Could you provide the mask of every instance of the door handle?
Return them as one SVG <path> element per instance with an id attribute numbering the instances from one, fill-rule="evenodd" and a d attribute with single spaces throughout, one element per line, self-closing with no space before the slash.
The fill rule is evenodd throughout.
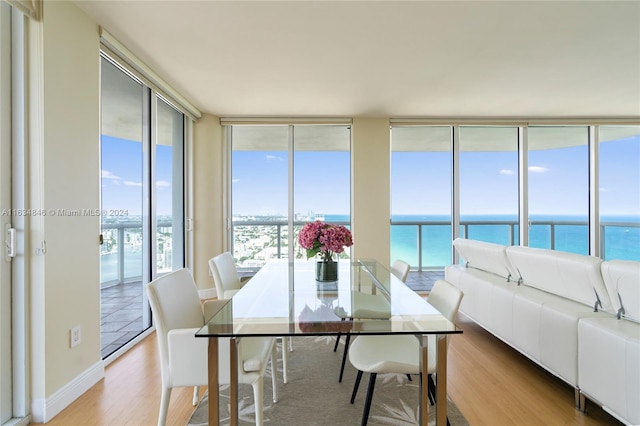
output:
<path id="1" fill-rule="evenodd" d="M 16 256 L 16 228 L 11 228 L 11 224 L 6 224 L 6 237 L 5 241 L 6 251 L 6 255 L 7 261 Z"/>

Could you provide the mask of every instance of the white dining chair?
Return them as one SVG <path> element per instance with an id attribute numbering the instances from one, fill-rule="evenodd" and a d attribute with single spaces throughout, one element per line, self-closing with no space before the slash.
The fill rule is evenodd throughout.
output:
<path id="1" fill-rule="evenodd" d="M 369 372 L 370 376 L 361 425 L 367 425 L 377 374 L 393 373 L 405 375 L 420 374 L 420 362 L 419 358 L 420 344 L 417 338 L 413 335 L 359 335 L 353 342 L 349 350 L 349 361 L 358 371 L 350 402 L 354 403 L 359 385 L 363 372 Z M 451 322 L 455 320 L 463 295 L 460 290 L 445 280 L 437 280 L 426 300 Z M 427 376 L 430 401 L 436 402 L 435 384 L 432 377 L 437 370 L 436 345 L 436 336 L 429 336 Z M 447 346 L 450 340 L 447 336 Z"/>
<path id="2" fill-rule="evenodd" d="M 396 259 L 393 263 L 390 271 L 398 278 L 405 284 L 410 270 L 410 265 L 406 262 L 400 259 Z"/>
<path id="3" fill-rule="evenodd" d="M 159 426 L 165 426 L 172 388 L 192 386 L 206 386 L 208 382 L 208 338 L 198 338 L 194 335 L 205 323 L 205 317 L 208 318 L 227 302 L 223 300 L 206 301 L 202 304 L 190 270 L 184 268 L 165 275 L 147 284 L 146 289 L 156 329 L 160 358 L 162 390 L 158 421 Z M 263 381 L 267 364 L 271 358 L 273 401 L 277 402 L 277 388 L 274 359 L 277 355 L 275 350 L 274 339 L 270 337 L 248 337 L 240 340 L 238 344 L 238 383 L 252 385 L 254 397 L 256 425 L 263 425 Z M 229 339 L 219 339 L 219 355 L 218 374 L 220 384 L 230 383 Z M 217 390 L 209 389 L 210 398 L 217 397 Z"/>
<path id="4" fill-rule="evenodd" d="M 353 320 L 353 318 L 380 319 L 388 319 L 390 315 L 390 308 L 389 301 L 383 296 L 379 294 L 368 294 L 356 291 L 352 291 L 352 306 L 356 306 L 359 308 L 357 312 L 353 312 L 348 316 L 343 310 L 337 309 L 335 311 L 336 315 L 344 320 Z M 390 272 L 405 284 L 410 268 L 409 264 L 400 259 L 396 259 L 392 265 Z M 351 336 L 347 334 L 344 347 L 339 378 L 339 382 L 342 382 Z M 338 334 L 333 350 L 336 352 L 338 347 L 341 335 Z"/>
<path id="5" fill-rule="evenodd" d="M 225 252 L 210 259 L 209 264 L 210 272 L 214 279 L 218 299 L 230 299 L 235 295 L 250 278 L 244 280 L 240 278 L 231 252 Z M 290 339 L 286 336 L 278 337 L 281 342 L 282 354 L 283 376 L 283 382 L 288 383 L 288 354 L 287 347 L 291 351 Z"/>
<path id="6" fill-rule="evenodd" d="M 240 278 L 233 256 L 230 252 L 224 252 L 214 257 L 209 260 L 209 266 L 214 282 L 218 299 L 230 299 L 236 292 L 240 290 L 245 283 L 249 280 L 249 276 L 243 279 Z"/>

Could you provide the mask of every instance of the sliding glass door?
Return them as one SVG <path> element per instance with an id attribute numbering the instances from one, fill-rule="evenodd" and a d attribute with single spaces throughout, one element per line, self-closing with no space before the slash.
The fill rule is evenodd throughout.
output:
<path id="1" fill-rule="evenodd" d="M 184 149 L 185 116 L 135 76 L 107 57 L 103 57 L 101 68 L 102 79 L 101 192 L 101 222 L 102 230 L 101 263 L 101 332 L 102 356 L 106 358 L 151 326 L 151 317 L 144 287 L 148 282 L 158 276 L 184 266 Z"/>
<path id="2" fill-rule="evenodd" d="M 148 121 L 149 111 L 148 90 L 138 81 L 108 60 L 101 58 L 102 98 L 101 175 L 102 177 L 101 206 L 104 213 L 101 217 L 102 234 L 101 259 L 101 340 L 102 356 L 105 358 L 151 325 L 147 306 L 143 300 L 143 284 L 149 280 L 148 268 L 149 236 L 144 224 L 148 214 L 144 201 L 144 188 L 148 187 L 148 147 L 144 141 L 149 133 Z"/>
<path id="3" fill-rule="evenodd" d="M 10 7 L 5 2 L 0 2 L 0 212 L 0 232 L 2 232 L 2 241 L 6 241 L 8 237 L 7 232 L 12 225 L 11 204 L 11 85 L 11 48 Z M 0 258 L 0 425 L 12 418 L 13 413 L 12 370 L 12 305 L 11 258 L 7 254 L 7 249 L 3 246 L 2 254 Z"/>

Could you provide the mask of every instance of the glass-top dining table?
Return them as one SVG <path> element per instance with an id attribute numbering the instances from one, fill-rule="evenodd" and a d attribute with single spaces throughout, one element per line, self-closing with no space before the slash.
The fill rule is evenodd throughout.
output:
<path id="1" fill-rule="evenodd" d="M 269 262 L 239 291 L 213 314 L 195 336 L 209 339 L 208 353 L 209 425 L 219 425 L 219 394 L 211 390 L 219 389 L 218 376 L 218 338 L 230 339 L 230 425 L 238 425 L 237 344 L 241 338 L 252 336 L 312 336 L 348 334 L 354 337 L 361 334 L 376 335 L 412 334 L 420 341 L 420 366 L 428 366 L 428 344 L 435 344 L 437 361 L 436 414 L 436 425 L 446 425 L 446 364 L 447 350 L 446 339 L 447 335 L 463 333 L 461 329 L 448 320 L 422 297 L 408 287 L 380 263 L 374 260 L 339 260 L 338 280 L 334 282 L 320 282 L 315 279 L 316 261 L 278 259 Z M 427 426 L 428 402 L 428 382 L 425 374 L 420 386 L 420 424 Z M 369 297 L 359 297 L 359 294 L 376 295 L 373 307 Z"/>

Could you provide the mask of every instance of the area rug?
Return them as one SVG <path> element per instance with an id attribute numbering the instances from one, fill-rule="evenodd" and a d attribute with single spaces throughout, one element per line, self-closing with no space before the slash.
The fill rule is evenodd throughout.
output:
<path id="1" fill-rule="evenodd" d="M 347 362 L 342 383 L 338 383 L 338 379 L 343 349 L 344 337 L 337 351 L 333 352 L 335 337 L 300 337 L 293 340 L 293 352 L 289 352 L 288 384 L 282 384 L 282 363 L 278 361 L 278 403 L 273 403 L 270 371 L 264 381 L 264 420 L 267 425 L 360 425 L 369 375 L 364 374 L 354 405 L 349 402 L 357 371 Z M 377 378 L 368 425 L 417 425 L 419 398 L 418 380 L 409 381 L 405 375 L 380 374 Z M 250 385 L 239 385 L 239 422 L 245 425 L 255 423 L 255 416 L 252 389 Z M 206 395 L 199 404 L 188 422 L 188 426 L 207 426 L 208 404 Z M 229 408 L 228 385 L 220 385 L 221 425 L 229 425 Z M 465 426 L 469 424 L 450 399 L 447 407 L 449 420 L 452 426 Z M 433 420 L 435 408 L 429 407 L 429 425 L 436 424 Z"/>

